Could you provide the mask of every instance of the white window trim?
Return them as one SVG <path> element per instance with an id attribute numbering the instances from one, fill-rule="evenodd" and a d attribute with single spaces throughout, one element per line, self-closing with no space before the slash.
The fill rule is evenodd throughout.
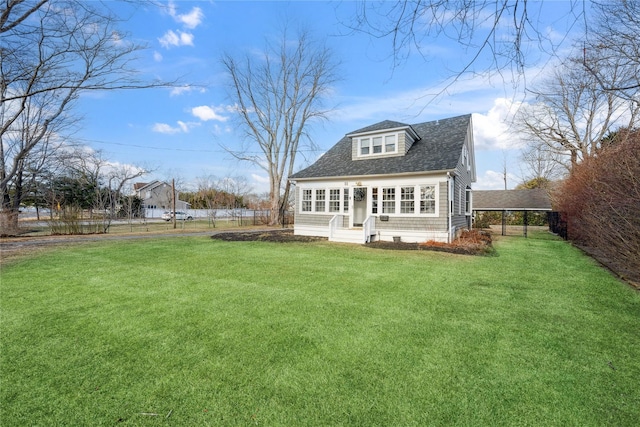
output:
<path id="1" fill-rule="evenodd" d="M 423 182 L 416 184 L 394 184 L 366 185 L 368 197 L 368 204 L 367 209 L 370 215 L 378 216 L 422 218 L 435 218 L 439 217 L 440 205 L 440 182 Z M 345 190 L 349 191 L 348 203 L 351 204 L 353 200 L 353 194 L 355 186 L 344 187 L 324 186 L 319 187 L 308 187 L 300 189 L 299 213 L 302 215 L 312 215 L 316 214 L 327 215 L 352 215 L 352 206 L 347 206 L 347 211 L 345 211 Z M 435 209 L 434 213 L 420 213 L 420 186 L 430 186 L 434 187 L 434 195 Z M 411 187 L 414 188 L 414 213 L 401 213 L 401 188 Z M 383 188 L 395 188 L 394 213 L 383 213 Z M 330 195 L 331 190 L 340 190 L 340 211 L 329 211 Z M 324 211 L 316 211 L 316 198 L 317 190 L 325 190 Z M 304 190 L 310 190 L 312 195 L 311 200 L 311 211 L 303 211 L 302 208 Z M 371 213 L 372 203 L 373 188 L 378 188 L 378 213 Z M 360 185 L 356 187 L 364 187 Z"/>
<path id="2" fill-rule="evenodd" d="M 300 188 L 299 214 L 303 215 L 324 214 L 334 215 L 339 214 L 349 215 L 349 206 L 347 206 L 347 211 L 345 211 L 345 201 L 344 197 L 345 188 L 341 187 L 327 187 L 324 186 L 320 187 L 310 187 Z M 339 211 L 330 211 L 329 206 L 331 201 L 330 196 L 331 190 L 339 190 Z M 305 190 L 311 191 L 311 210 L 307 211 L 303 211 L 303 201 L 304 203 L 303 195 Z M 324 190 L 324 210 L 320 211 L 316 210 L 317 194 L 317 190 Z M 349 198 L 347 203 L 350 203 L 351 197 L 351 193 Z"/>
<path id="3" fill-rule="evenodd" d="M 363 158 L 376 157 L 388 155 L 397 154 L 399 149 L 399 132 L 390 132 L 386 133 L 374 134 L 358 137 L 354 137 L 357 141 L 357 158 Z M 378 138 L 379 136 L 382 140 L 382 153 L 373 153 L 373 138 Z M 394 151 L 386 151 L 386 136 L 395 136 L 395 147 Z M 362 147 L 361 140 L 369 140 L 369 154 L 362 154 Z"/>

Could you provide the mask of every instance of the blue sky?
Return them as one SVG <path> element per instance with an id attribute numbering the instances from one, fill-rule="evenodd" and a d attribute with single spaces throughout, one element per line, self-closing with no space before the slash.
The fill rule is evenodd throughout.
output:
<path id="1" fill-rule="evenodd" d="M 140 54 L 137 64 L 143 75 L 166 80 L 180 78 L 184 85 L 177 88 L 91 93 L 81 98 L 79 107 L 84 117 L 83 127 L 77 136 L 85 144 L 104 153 L 113 162 L 138 165 L 154 169 L 144 180 L 177 178 L 185 189 L 194 186 L 198 177 L 216 177 L 245 176 L 255 192 L 261 193 L 267 190 L 267 174 L 252 164 L 239 162 L 223 150 L 222 146 L 240 146 L 242 136 L 235 132 L 225 88 L 226 77 L 218 60 L 223 52 L 240 53 L 262 51 L 266 37 L 277 35 L 279 26 L 286 20 L 310 28 L 315 37 L 325 41 L 341 64 L 341 81 L 335 84 L 332 98 L 326 102 L 335 107 L 328 121 L 313 125 L 310 132 L 320 150 L 299 156 L 298 169 L 308 165 L 350 131 L 387 119 L 411 124 L 469 113 L 473 113 L 477 177 L 476 189 L 504 189 L 503 170 L 507 164 L 508 187 L 512 188 L 521 181 L 522 171 L 518 161 L 520 145 L 516 136 L 508 132 L 505 122 L 523 99 L 522 84 L 516 88 L 511 75 L 488 77 L 483 74 L 464 78 L 449 87 L 436 100 L 428 95 L 441 91 L 452 71 L 465 65 L 471 54 L 449 39 L 428 40 L 423 46 L 429 57 L 413 52 L 399 67 L 392 68 L 390 41 L 349 31 L 344 24 L 353 24 L 356 2 L 284 1 L 174 1 L 159 7 L 109 3 L 115 11 L 130 17 L 122 27 L 137 42 L 149 47 Z M 547 1 L 539 15 L 551 18 L 540 25 L 550 34 L 562 34 L 569 2 Z M 530 80 L 542 75 L 552 63 L 533 49 L 529 54 L 531 69 L 527 71 Z M 480 57 L 478 66 L 489 59 Z"/>

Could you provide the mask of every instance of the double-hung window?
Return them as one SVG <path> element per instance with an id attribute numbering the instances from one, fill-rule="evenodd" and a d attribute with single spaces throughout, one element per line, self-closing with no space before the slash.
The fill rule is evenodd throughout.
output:
<path id="1" fill-rule="evenodd" d="M 400 213 L 414 213 L 415 201 L 415 187 L 401 187 L 400 208 Z"/>
<path id="2" fill-rule="evenodd" d="M 326 198 L 324 189 L 316 189 L 315 207 L 315 211 L 318 212 L 324 212 L 325 210 L 325 204 Z"/>
<path id="3" fill-rule="evenodd" d="M 378 212 L 378 189 L 377 187 L 373 187 L 372 190 L 372 214 L 377 214 Z"/>
<path id="4" fill-rule="evenodd" d="M 330 189 L 329 192 L 329 212 L 340 212 L 340 189 Z"/>
<path id="5" fill-rule="evenodd" d="M 395 213 L 395 195 L 396 189 L 393 187 L 382 188 L 382 214 L 391 214 Z"/>
<path id="6" fill-rule="evenodd" d="M 436 196 L 435 185 L 420 185 L 420 213 L 424 213 L 431 214 L 435 213 L 435 206 L 436 202 L 435 197 Z"/>
<path id="7" fill-rule="evenodd" d="M 370 153 L 370 146 L 371 142 L 370 138 L 361 138 L 360 141 L 360 154 L 363 155 L 369 155 Z"/>
<path id="8" fill-rule="evenodd" d="M 385 152 L 387 153 L 391 153 L 396 152 L 396 143 L 397 135 L 393 134 L 395 135 L 389 135 L 385 136 Z"/>
<path id="9" fill-rule="evenodd" d="M 303 189 L 302 192 L 302 200 L 301 211 L 304 212 L 311 212 L 312 210 L 312 190 L 310 189 Z"/>
<path id="10" fill-rule="evenodd" d="M 344 188 L 343 193 L 344 193 L 343 198 L 343 211 L 344 213 L 348 213 L 349 211 L 349 188 Z"/>
<path id="11" fill-rule="evenodd" d="M 382 142 L 383 138 L 381 137 L 373 137 L 372 140 L 373 150 L 373 154 L 379 154 L 383 152 L 383 147 Z"/>
<path id="12" fill-rule="evenodd" d="M 380 155 L 397 153 L 398 145 L 398 135 L 394 133 L 391 134 L 361 137 L 355 139 L 358 143 L 358 155 L 361 157 L 366 157 Z"/>

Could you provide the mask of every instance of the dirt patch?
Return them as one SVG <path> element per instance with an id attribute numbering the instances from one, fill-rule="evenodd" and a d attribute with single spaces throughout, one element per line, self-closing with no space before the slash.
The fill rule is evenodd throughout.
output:
<path id="1" fill-rule="evenodd" d="M 369 243 L 365 246 L 376 248 L 391 250 L 428 250 L 467 255 L 491 255 L 495 253 L 492 244 L 491 234 L 484 231 L 473 230 L 463 232 L 460 237 L 451 243 L 446 243 L 433 241 L 429 241 L 421 243 L 410 243 L 381 241 Z"/>
<path id="2" fill-rule="evenodd" d="M 280 230 L 258 231 L 251 231 L 241 232 L 237 231 L 231 232 L 223 232 L 217 233 L 211 236 L 212 239 L 227 241 L 252 241 L 275 242 L 281 243 L 294 242 L 304 242 L 327 241 L 327 238 L 311 236 L 304 236 L 294 235 L 292 229 L 284 229 Z"/>
<path id="3" fill-rule="evenodd" d="M 491 237 L 489 233 L 481 234 L 470 232 L 463 235 L 453 243 L 449 244 L 437 242 L 412 243 L 388 241 L 378 241 L 365 244 L 366 247 L 389 250 L 428 250 L 439 251 L 457 254 L 474 255 L 486 255 L 494 253 L 491 244 Z M 327 241 L 327 238 L 321 237 L 294 235 L 292 229 L 286 229 L 282 230 L 256 231 L 237 232 L 239 231 L 215 233 L 211 239 L 227 241 L 256 241 L 286 243 L 289 242 L 306 242 Z"/>

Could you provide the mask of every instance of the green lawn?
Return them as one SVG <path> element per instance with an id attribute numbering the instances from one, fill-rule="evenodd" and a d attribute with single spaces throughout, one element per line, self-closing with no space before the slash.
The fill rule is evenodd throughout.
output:
<path id="1" fill-rule="evenodd" d="M 496 242 L 497 257 L 475 257 L 423 251 L 389 251 L 329 243 L 287 244 L 215 241 L 205 237 L 173 238 L 151 240 L 93 243 L 48 252 L 2 266 L 0 294 L 0 424 L 4 426 L 98 426 L 316 425 L 407 426 L 415 425 L 518 426 L 636 426 L 640 418 L 640 295 L 566 243 L 555 239 L 503 238 Z"/>

